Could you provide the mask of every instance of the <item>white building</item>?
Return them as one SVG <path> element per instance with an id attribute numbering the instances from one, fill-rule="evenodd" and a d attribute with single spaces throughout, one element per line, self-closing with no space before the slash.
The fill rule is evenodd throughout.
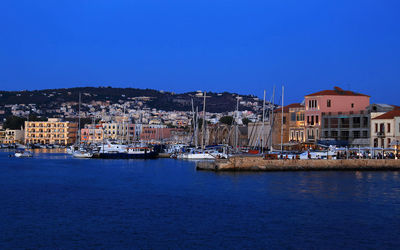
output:
<path id="1" fill-rule="evenodd" d="M 400 111 L 399 109 L 393 110 L 377 116 L 373 117 L 371 115 L 371 146 L 376 147 L 388 148 L 393 146 L 395 142 L 400 140 Z"/>

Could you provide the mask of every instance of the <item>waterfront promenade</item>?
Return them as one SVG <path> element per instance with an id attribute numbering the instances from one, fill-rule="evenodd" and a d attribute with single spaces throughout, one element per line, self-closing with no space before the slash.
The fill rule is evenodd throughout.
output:
<path id="1" fill-rule="evenodd" d="M 400 170 L 400 160 L 390 159 L 353 159 L 331 160 L 267 160 L 260 156 L 259 157 L 251 156 L 238 156 L 227 159 L 221 159 L 213 161 L 203 162 L 199 162 L 195 165 L 197 170 L 224 171 L 306 171 L 329 170 L 350 170 L 354 171 L 361 170 Z"/>

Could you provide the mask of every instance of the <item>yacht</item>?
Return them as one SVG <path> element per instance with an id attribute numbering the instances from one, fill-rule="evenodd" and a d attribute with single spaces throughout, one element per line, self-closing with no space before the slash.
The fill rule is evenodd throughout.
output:
<path id="1" fill-rule="evenodd" d="M 158 152 L 156 152 L 153 148 L 140 146 L 138 147 L 126 147 L 123 149 L 118 148 L 113 150 L 101 151 L 94 155 L 94 157 L 104 159 L 153 159 L 157 157 L 158 156 Z"/>
<path id="2" fill-rule="evenodd" d="M 208 160 L 221 159 L 228 158 L 227 154 L 223 153 L 220 152 L 214 149 L 207 149 L 205 150 L 191 150 L 190 152 L 182 153 L 177 155 L 177 159 L 200 160 Z"/>

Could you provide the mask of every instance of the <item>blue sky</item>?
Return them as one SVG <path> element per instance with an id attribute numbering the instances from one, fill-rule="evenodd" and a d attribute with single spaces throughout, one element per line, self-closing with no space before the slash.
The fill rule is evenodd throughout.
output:
<path id="1" fill-rule="evenodd" d="M 400 1 L 370 0 L 334 1 L 308 0 L 239 1 L 199 0 L 161 0 L 125 1 L 84 0 L 30 1 L 1 1 L 0 6 L 0 90 L 36 89 L 81 86 L 104 86 L 150 88 L 181 92 L 196 90 L 228 91 L 261 96 L 265 88 L 270 96 L 274 84 L 279 87 L 285 85 L 285 97 L 288 102 L 301 101 L 305 94 L 338 86 L 371 95 L 372 101 L 399 104 L 400 74 Z"/>

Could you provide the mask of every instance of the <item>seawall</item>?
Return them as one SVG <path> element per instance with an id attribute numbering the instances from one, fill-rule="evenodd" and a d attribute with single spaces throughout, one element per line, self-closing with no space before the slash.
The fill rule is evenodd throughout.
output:
<path id="1" fill-rule="evenodd" d="M 197 170 L 222 171 L 309 171 L 332 170 L 396 170 L 400 170 L 400 160 L 390 159 L 355 159 L 333 160 L 266 160 L 261 157 L 247 156 L 236 156 L 228 159 L 224 159 L 206 162 L 199 162 L 195 165 Z"/>

